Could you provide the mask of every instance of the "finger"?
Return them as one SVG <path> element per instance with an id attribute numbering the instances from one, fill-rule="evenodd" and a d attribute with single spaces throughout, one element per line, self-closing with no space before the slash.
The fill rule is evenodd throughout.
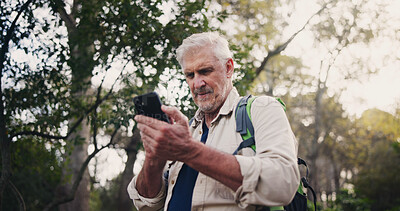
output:
<path id="1" fill-rule="evenodd" d="M 141 138 L 143 145 L 144 148 L 146 153 L 150 153 L 151 155 L 154 154 L 154 149 L 155 151 L 154 146 L 155 142 L 152 138 L 145 134 L 146 133 L 141 132 L 141 134 L 140 132 Z"/>
<path id="2" fill-rule="evenodd" d="M 155 139 L 157 135 L 160 132 L 151 126 L 153 125 L 147 125 L 142 123 L 138 123 L 137 129 L 138 128 L 140 131 L 143 139 L 143 137 L 148 137 L 150 139 Z"/>
<path id="3" fill-rule="evenodd" d="M 145 116 L 143 115 L 136 115 L 134 119 L 137 123 L 146 125 L 151 127 L 155 129 L 161 127 L 161 125 L 165 125 L 169 123 L 164 122 L 154 118 Z"/>
<path id="4" fill-rule="evenodd" d="M 174 124 L 174 121 L 172 117 L 171 119 L 171 117 L 167 115 L 168 119 L 170 124 Z"/>
<path id="5" fill-rule="evenodd" d="M 162 105 L 161 109 L 171 118 L 177 123 L 180 124 L 187 124 L 188 122 L 188 118 L 181 112 L 175 107 L 173 107 Z"/>
<path id="6" fill-rule="evenodd" d="M 153 119 L 156 120 L 156 119 L 146 116 L 142 115 L 136 115 L 134 118 L 134 120 L 138 122 L 138 123 L 142 123 L 143 124 L 147 122 L 153 121 Z"/>

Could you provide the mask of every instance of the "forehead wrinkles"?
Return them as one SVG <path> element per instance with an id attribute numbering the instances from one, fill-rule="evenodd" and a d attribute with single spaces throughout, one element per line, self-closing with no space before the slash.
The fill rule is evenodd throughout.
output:
<path id="1" fill-rule="evenodd" d="M 194 46 L 188 49 L 184 55 L 183 54 L 182 63 L 183 63 L 182 66 L 186 66 L 187 61 L 188 59 L 193 61 L 189 61 L 192 62 L 200 57 L 200 58 L 204 58 L 207 54 L 207 56 L 212 55 L 216 56 L 215 55 L 214 51 L 211 45 L 207 45 L 203 46 Z"/>
<path id="2" fill-rule="evenodd" d="M 184 73 L 190 72 L 194 72 L 198 70 L 200 70 L 206 68 L 213 67 L 215 66 L 215 62 L 209 61 L 204 61 L 204 62 L 193 64 L 192 62 L 192 65 L 186 66 L 183 71 L 184 71 Z"/>
<path id="3" fill-rule="evenodd" d="M 182 61 L 183 61 L 182 67 L 184 72 L 192 72 L 205 67 L 210 67 L 215 66 L 219 64 L 219 62 L 218 58 L 214 55 L 213 54 L 211 49 L 207 48 L 196 48 L 198 49 L 193 49 L 184 56 Z"/>

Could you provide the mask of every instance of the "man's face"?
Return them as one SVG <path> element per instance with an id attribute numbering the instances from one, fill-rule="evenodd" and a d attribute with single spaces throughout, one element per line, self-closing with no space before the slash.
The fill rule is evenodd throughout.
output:
<path id="1" fill-rule="evenodd" d="M 231 79 L 233 72 L 233 61 L 229 60 L 224 66 L 214 55 L 212 49 L 208 47 L 199 48 L 183 57 L 183 63 L 184 73 L 195 103 L 204 113 L 213 113 L 218 112 L 232 87 Z"/>

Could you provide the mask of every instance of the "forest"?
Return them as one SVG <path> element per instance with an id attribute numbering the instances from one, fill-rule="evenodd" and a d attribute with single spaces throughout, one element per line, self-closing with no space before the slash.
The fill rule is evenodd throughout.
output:
<path id="1" fill-rule="evenodd" d="M 226 0 L 34 0 L 1 0 L 0 5 L 0 143 L 1 149 L 0 210 L 58 210 L 62 211 L 83 210 L 136 210 L 125 189 L 143 162 L 143 148 L 134 119 L 135 114 L 132 97 L 156 90 L 165 104 L 177 107 L 191 119 L 196 109 L 179 65 L 175 58 L 175 50 L 185 38 L 194 33 L 208 31 L 219 31 L 229 40 L 235 61 L 235 86 L 241 94 L 267 95 L 281 98 L 287 106 L 286 113 L 299 144 L 298 155 L 308 162 L 310 183 L 316 192 L 318 210 L 400 210 L 400 96 L 386 109 L 372 107 L 360 110 L 358 114 L 350 112 L 344 98 L 353 83 L 361 83 L 389 68 L 400 70 L 400 27 L 399 4 L 389 0 L 311 0 Z M 363 102 L 356 97 L 352 103 L 357 106 Z M 313 210 L 312 197 L 309 193 L 309 209 Z M 395 88 L 381 92 L 395 92 Z"/>

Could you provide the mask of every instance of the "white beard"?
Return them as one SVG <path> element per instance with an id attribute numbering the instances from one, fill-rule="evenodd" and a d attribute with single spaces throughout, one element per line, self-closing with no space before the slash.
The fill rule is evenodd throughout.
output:
<path id="1" fill-rule="evenodd" d="M 201 100 L 199 100 L 199 104 L 198 106 L 202 112 L 207 113 L 213 112 L 218 108 L 222 107 L 223 101 L 224 100 L 225 100 L 227 93 L 227 88 L 225 85 L 224 87 L 221 94 L 219 98 L 216 98 L 214 103 L 211 103 L 203 105 L 201 104 Z M 218 100 L 221 100 L 221 102 L 218 102 Z"/>

